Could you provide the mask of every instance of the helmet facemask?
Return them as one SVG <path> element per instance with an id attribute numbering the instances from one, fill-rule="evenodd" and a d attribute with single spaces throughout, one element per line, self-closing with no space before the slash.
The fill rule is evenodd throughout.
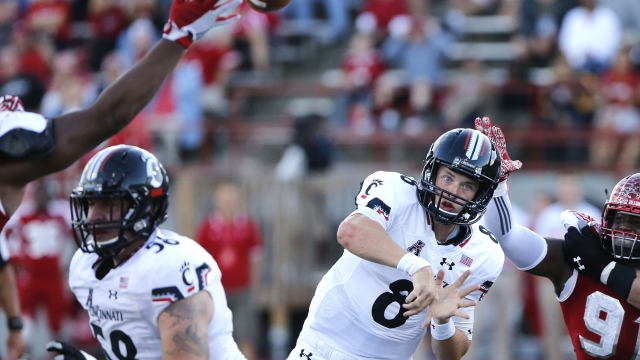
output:
<path id="1" fill-rule="evenodd" d="M 446 225 L 454 224 L 459 225 L 469 225 L 478 221 L 486 211 L 486 203 L 483 205 L 479 200 L 491 199 L 495 187 L 487 185 L 487 181 L 480 181 L 474 170 L 474 175 L 470 175 L 468 170 L 463 170 L 450 164 L 445 164 L 435 158 L 431 161 L 427 160 L 421 176 L 421 189 L 418 193 L 419 200 L 431 214 L 435 216 L 435 221 L 441 224 Z M 468 199 L 445 190 L 435 185 L 438 168 L 443 165 L 455 172 L 465 175 L 479 182 L 479 187 L 473 199 Z M 460 211 L 456 213 L 446 211 L 441 207 L 443 199 L 444 200 L 461 207 Z"/>
<path id="2" fill-rule="evenodd" d="M 607 203 L 605 205 L 602 218 L 603 222 L 601 229 L 601 241 L 602 245 L 614 258 L 628 260 L 640 260 L 640 244 L 637 233 L 623 230 L 614 230 L 616 217 L 621 215 L 632 216 L 636 218 L 640 222 L 640 208 L 635 207 L 631 208 L 627 206 L 623 206 Z"/>
<path id="3" fill-rule="evenodd" d="M 139 202 L 140 197 L 127 191 L 119 191 L 106 194 L 98 192 L 83 192 L 80 188 L 72 192 L 71 203 L 72 225 L 76 242 L 83 252 L 95 253 L 104 258 L 111 258 L 117 255 L 126 247 L 141 237 L 149 236 L 154 228 L 153 224 L 157 215 L 153 213 L 154 206 L 149 200 L 144 203 Z M 90 205 L 99 201 L 108 202 L 109 214 L 105 220 L 88 221 Z M 96 241 L 100 232 L 118 230 L 117 236 L 106 240 Z"/>
<path id="4" fill-rule="evenodd" d="M 443 134 L 432 144 L 425 161 L 417 191 L 419 201 L 428 213 L 432 215 L 435 221 L 444 225 L 469 225 L 479 221 L 492 197 L 494 191 L 498 184 L 501 161 L 496 149 L 487 136 L 478 131 L 470 129 L 453 129 Z M 472 199 L 467 199 L 459 195 L 454 194 L 436 185 L 439 170 L 443 165 L 455 173 L 461 174 L 477 182 L 478 188 Z M 442 208 L 443 199 L 450 203 L 461 207 L 459 212 L 453 213 Z"/>
<path id="5" fill-rule="evenodd" d="M 72 192 L 70 200 L 71 205 L 72 225 L 76 242 L 84 252 L 92 252 L 106 258 L 114 257 L 130 244 L 139 239 L 148 237 L 167 217 L 169 180 L 165 170 L 155 156 L 140 148 L 126 145 L 119 145 L 104 149 L 92 157 L 85 167 L 78 185 Z M 97 212 L 92 214 L 92 205 Z M 113 232 L 113 238 L 106 239 Z M 105 231 L 110 232 L 106 236 Z"/>

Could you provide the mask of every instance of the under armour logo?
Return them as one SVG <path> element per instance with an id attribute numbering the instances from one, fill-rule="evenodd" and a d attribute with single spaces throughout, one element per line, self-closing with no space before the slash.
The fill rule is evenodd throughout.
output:
<path id="1" fill-rule="evenodd" d="M 578 265 L 578 270 L 582 271 L 583 270 L 585 269 L 585 266 L 580 263 L 581 258 L 579 256 L 575 258 L 573 258 L 573 261 L 577 263 Z"/>
<path id="2" fill-rule="evenodd" d="M 453 262 L 450 263 L 446 261 L 448 259 L 444 258 L 443 257 L 443 261 L 439 263 L 441 264 L 439 265 L 443 266 L 445 265 L 449 266 L 449 270 L 453 270 L 452 269 L 455 265 L 455 263 Z"/>
<path id="3" fill-rule="evenodd" d="M 110 289 L 109 292 L 109 298 L 110 300 L 113 296 L 117 301 L 117 291 L 113 291 L 113 293 Z"/>
<path id="4" fill-rule="evenodd" d="M 304 349 L 302 349 L 299 356 L 300 358 L 305 357 L 309 360 L 310 360 L 313 354 L 310 352 L 307 354 Z"/>

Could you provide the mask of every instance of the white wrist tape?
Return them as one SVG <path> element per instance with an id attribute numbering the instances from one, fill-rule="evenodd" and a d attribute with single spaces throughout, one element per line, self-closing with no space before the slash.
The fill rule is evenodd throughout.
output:
<path id="1" fill-rule="evenodd" d="M 613 261 L 611 261 L 603 270 L 600 277 L 600 281 L 604 284 L 607 285 L 608 278 L 611 272 L 615 266 L 617 264 Z"/>
<path id="2" fill-rule="evenodd" d="M 433 339 L 441 341 L 451 338 L 455 333 L 456 329 L 454 323 L 449 319 L 447 323 L 443 324 L 436 324 L 432 317 L 431 322 L 431 327 L 430 331 Z"/>
<path id="3" fill-rule="evenodd" d="M 411 276 L 416 272 L 424 267 L 431 266 L 429 262 L 424 259 L 419 257 L 412 253 L 407 253 L 402 257 L 397 266 L 397 269 L 407 273 Z"/>

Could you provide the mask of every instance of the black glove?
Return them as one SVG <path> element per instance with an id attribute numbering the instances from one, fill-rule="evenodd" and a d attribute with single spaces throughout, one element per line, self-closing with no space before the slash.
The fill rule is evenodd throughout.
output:
<path id="1" fill-rule="evenodd" d="M 572 226 L 568 228 L 563 245 L 563 253 L 565 261 L 571 266 L 579 271 L 583 272 L 594 279 L 603 283 L 624 300 L 628 300 L 631 289 L 636 276 L 636 270 L 630 267 L 612 261 L 602 250 L 599 237 L 589 226 L 584 226 L 580 232 L 576 227 Z"/>
<path id="2" fill-rule="evenodd" d="M 563 252 L 565 260 L 569 265 L 578 270 L 585 273 L 596 280 L 600 280 L 602 272 L 611 261 L 602 251 L 599 236 L 594 233 L 589 226 L 584 226 L 580 232 L 576 227 L 570 226 L 565 235 L 565 240 L 563 244 Z"/>
<path id="3" fill-rule="evenodd" d="M 96 358 L 83 351 L 78 349 L 71 345 L 65 342 L 61 341 L 50 341 L 46 346 L 47 351 L 57 352 L 59 355 L 55 356 L 53 360 L 96 360 Z"/>

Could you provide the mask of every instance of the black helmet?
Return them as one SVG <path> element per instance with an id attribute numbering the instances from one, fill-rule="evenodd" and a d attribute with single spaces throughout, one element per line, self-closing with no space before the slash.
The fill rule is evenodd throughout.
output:
<path id="1" fill-rule="evenodd" d="M 426 158 L 418 188 L 418 197 L 421 204 L 434 218 L 438 223 L 463 225 L 472 224 L 478 221 L 484 213 L 488 204 L 499 181 L 501 159 L 496 149 L 487 136 L 478 131 L 471 129 L 453 129 L 440 136 L 432 145 Z M 435 185 L 436 174 L 441 164 L 456 172 L 463 174 L 479 182 L 480 186 L 476 194 L 472 200 L 468 200 L 447 191 Z M 461 210 L 457 213 L 449 213 L 439 208 L 444 193 L 448 200 L 462 206 Z M 438 199 L 437 204 L 433 202 Z"/>
<path id="2" fill-rule="evenodd" d="M 137 147 L 125 145 L 120 145 L 107 148 L 94 155 L 85 167 L 78 185 L 71 193 L 71 207 L 72 225 L 76 242 L 84 252 L 94 252 L 100 256 L 108 258 L 115 256 L 125 247 L 141 237 L 148 236 L 167 218 L 169 180 L 165 170 L 154 155 Z M 89 203 L 99 199 L 110 201 L 111 215 L 108 221 L 88 221 Z M 117 238 L 96 244 L 95 230 L 120 229 Z M 114 219 L 114 205 L 120 205 L 122 218 Z M 129 208 L 125 209 L 123 199 L 128 200 Z"/>

